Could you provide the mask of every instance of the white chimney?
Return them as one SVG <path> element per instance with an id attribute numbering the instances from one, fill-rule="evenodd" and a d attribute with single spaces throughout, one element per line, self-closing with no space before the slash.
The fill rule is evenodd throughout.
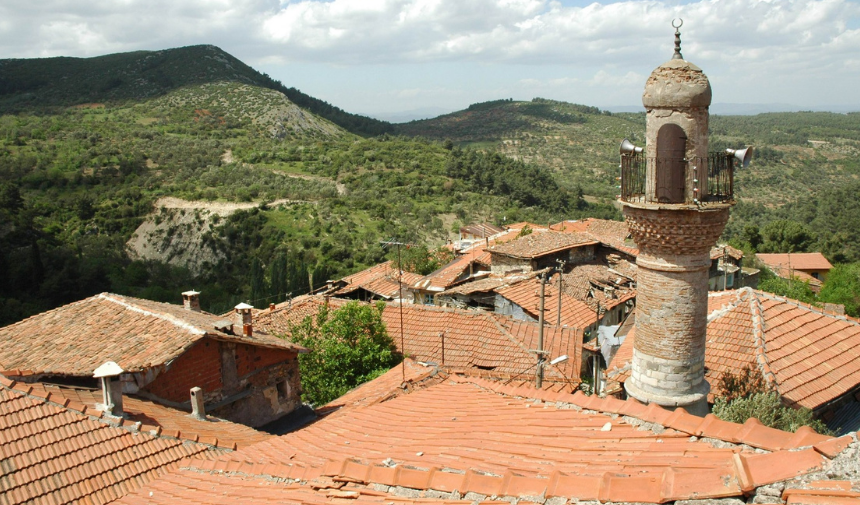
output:
<path id="1" fill-rule="evenodd" d="M 101 386 L 103 398 L 103 403 L 95 405 L 97 408 L 112 416 L 119 417 L 123 417 L 122 388 L 122 384 L 120 380 L 111 381 L 111 377 L 117 377 L 125 371 L 113 361 L 109 361 L 97 368 L 94 372 L 93 378 L 101 378 Z"/>
<path id="2" fill-rule="evenodd" d="M 203 398 L 203 390 L 199 387 L 195 387 L 190 389 L 192 412 L 191 416 L 196 419 L 203 421 L 207 420 Z"/>
<path id="3" fill-rule="evenodd" d="M 193 290 L 182 292 L 184 308 L 191 311 L 200 312 L 201 310 L 199 301 L 199 297 L 200 293 Z"/>
<path id="4" fill-rule="evenodd" d="M 249 337 L 253 336 L 252 323 L 252 312 L 253 306 L 245 303 L 239 303 L 235 308 L 236 312 L 241 315 L 242 319 L 243 329 L 243 335 Z"/>

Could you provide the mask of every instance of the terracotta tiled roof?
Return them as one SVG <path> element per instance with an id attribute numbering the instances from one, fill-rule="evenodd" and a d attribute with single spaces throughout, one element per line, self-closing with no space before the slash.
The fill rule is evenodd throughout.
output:
<path id="1" fill-rule="evenodd" d="M 711 260 L 719 259 L 722 258 L 725 253 L 730 257 L 736 260 L 742 259 L 744 255 L 742 251 L 731 246 L 723 244 L 725 245 L 721 245 L 713 247 L 710 252 L 710 256 Z"/>
<path id="2" fill-rule="evenodd" d="M 447 289 L 469 278 L 470 267 L 473 263 L 477 263 L 479 259 L 486 262 L 485 253 L 485 246 L 482 244 L 471 249 L 442 267 L 431 273 L 414 281 L 411 285 L 415 288 L 426 290 L 435 290 L 439 291 Z M 473 274 L 478 271 L 473 266 Z"/>
<path id="3" fill-rule="evenodd" d="M 551 231 L 556 231 L 568 233 L 586 233 L 603 244 L 617 250 L 633 256 L 638 256 L 638 249 L 633 241 L 628 239 L 629 231 L 626 223 L 622 221 L 616 221 L 591 218 L 578 221 L 565 221 L 555 224 L 550 227 Z"/>
<path id="4" fill-rule="evenodd" d="M 515 387 L 476 378 L 451 376 L 446 381 L 393 399 L 353 409 L 349 416 L 329 416 L 304 429 L 224 456 L 220 462 L 195 464 L 196 468 L 246 475 L 280 475 L 292 479 L 346 482 L 390 492 L 409 487 L 414 496 L 435 496 L 422 493 L 433 489 L 437 498 L 456 491 L 506 499 L 536 497 L 587 500 L 660 503 L 665 501 L 741 496 L 757 487 L 825 468 L 829 459 L 841 454 L 852 438 L 831 439 L 804 428 L 793 434 L 765 427 L 753 419 L 742 425 L 722 421 L 711 415 L 704 418 L 637 402 Z M 661 426 L 654 431 L 639 425 L 641 421 Z M 716 448 L 707 438 L 729 442 Z M 274 465 L 270 471 L 252 465 Z M 744 446 L 759 448 L 763 453 L 750 450 Z"/>
<path id="5" fill-rule="evenodd" d="M 15 371 L 73 376 L 92 376 L 94 370 L 107 361 L 115 361 L 127 372 L 139 372 L 171 361 L 183 353 L 193 344 L 204 337 L 258 346 L 301 351 L 301 347 L 258 331 L 251 337 L 219 331 L 214 328 L 222 319 L 211 314 L 186 310 L 181 306 L 104 293 L 28 318 L 0 329 L 0 368 L 8 375 L 18 375 Z"/>
<path id="6" fill-rule="evenodd" d="M 360 385 L 333 401 L 317 409 L 319 415 L 330 415 L 335 412 L 339 415 L 343 415 L 355 408 L 375 404 L 389 400 L 401 394 L 407 394 L 416 388 L 420 388 L 437 381 L 433 379 L 438 377 L 438 381 L 444 380 L 443 374 L 439 374 L 434 366 L 419 363 L 410 358 L 405 358 L 401 363 L 376 379 Z"/>
<path id="7" fill-rule="evenodd" d="M 438 294 L 441 295 L 468 294 L 493 291 L 494 289 L 507 284 L 508 280 L 502 277 L 487 277 L 485 278 L 461 284 L 448 289 Z"/>
<path id="8" fill-rule="evenodd" d="M 474 500 L 462 500 L 430 498 L 411 498 L 378 491 L 360 483 L 335 480 L 329 477 L 320 477 L 306 484 L 296 480 L 303 478 L 304 472 L 300 467 L 283 464 L 257 464 L 237 462 L 208 462 L 186 461 L 181 463 L 181 468 L 162 477 L 139 490 L 116 501 L 115 505 L 174 505 L 178 503 L 193 505 L 222 505 L 229 503 L 248 505 L 284 504 L 307 505 L 351 504 L 358 505 L 420 505 L 435 504 L 458 505 L 474 505 Z M 502 505 L 509 502 L 494 501 Z"/>
<path id="9" fill-rule="evenodd" d="M 194 443 L 151 434 L 126 421 L 120 426 L 111 425 L 101 412 L 21 383 L 0 378 L 0 453 L 2 457 L 2 472 L 0 476 L 0 502 L 5 504 L 20 503 L 108 503 L 147 484 L 189 456 L 211 459 L 225 452 L 200 443 Z"/>
<path id="10" fill-rule="evenodd" d="M 770 268 L 774 269 L 809 270 L 831 270 L 832 266 L 826 258 L 819 252 L 811 253 L 764 254 L 762 253 L 755 254 L 757 258 Z"/>
<path id="11" fill-rule="evenodd" d="M 782 494 L 782 498 L 787 505 L 855 505 L 860 503 L 860 481 L 815 481 L 801 487 L 787 487 Z"/>
<path id="12" fill-rule="evenodd" d="M 509 242 L 491 247 L 489 250 L 492 254 L 496 254 L 518 258 L 531 259 L 576 247 L 599 243 L 588 234 L 576 233 L 544 232 L 542 233 L 533 233 Z"/>
<path id="13" fill-rule="evenodd" d="M 469 234 L 481 238 L 489 237 L 505 231 L 503 228 L 487 223 L 474 223 L 460 228 L 460 234 Z"/>
<path id="14" fill-rule="evenodd" d="M 139 431 L 146 433 L 161 435 L 186 441 L 201 442 L 224 449 L 235 449 L 265 440 L 273 436 L 244 425 L 209 416 L 206 421 L 198 420 L 190 416 L 188 412 L 161 405 L 135 396 L 123 395 L 123 411 L 125 415 L 126 423 L 141 423 Z M 30 387 L 33 394 L 43 395 L 50 394 L 53 402 L 61 404 L 67 403 L 86 406 L 89 410 L 95 410 L 97 404 L 102 403 L 102 394 L 100 390 L 37 383 L 19 384 L 21 388 Z"/>
<path id="15" fill-rule="evenodd" d="M 709 317 L 705 358 L 706 376 L 712 387 L 712 396 L 719 393 L 716 389 L 722 373 L 729 370 L 736 374 L 747 366 L 757 367 L 788 404 L 815 409 L 823 406 L 860 386 L 860 356 L 855 350 L 860 347 L 860 322 L 853 319 L 826 313 L 817 308 L 748 288 L 743 288 L 735 291 L 717 292 L 709 295 Z M 620 382 L 626 379 L 623 360 L 632 358 L 633 337 L 629 334 L 610 367 L 608 375 Z"/>
<path id="16" fill-rule="evenodd" d="M 540 310 L 540 279 L 532 278 L 508 286 L 497 288 L 495 292 L 519 306 L 531 317 L 538 319 Z M 561 317 L 561 325 L 584 329 L 596 323 L 596 312 L 585 303 L 562 292 Z M 551 324 L 555 324 L 558 320 L 558 298 L 559 294 L 557 285 L 547 283 L 544 288 L 544 320 Z"/>
<path id="17" fill-rule="evenodd" d="M 400 285 L 400 272 L 392 267 L 392 261 L 387 261 L 341 279 L 346 285 L 335 291 L 333 295 L 346 295 L 354 292 L 360 288 L 379 296 L 391 299 L 398 296 Z M 423 276 L 405 271 L 402 274 L 402 281 L 404 288 L 416 282 Z"/>
<path id="18" fill-rule="evenodd" d="M 403 304 L 403 321 L 405 353 L 417 360 L 436 363 L 447 367 L 482 368 L 498 376 L 515 377 L 520 375 L 533 376 L 537 356 L 530 350 L 537 349 L 538 324 L 518 321 L 491 313 L 420 305 Z M 572 328 L 560 328 L 548 325 L 544 327 L 546 349 L 552 358 L 567 354 L 571 359 L 548 372 L 547 381 L 567 380 L 564 376 L 579 382 L 579 360 L 574 358 L 581 355 L 582 331 Z M 315 315 L 325 301 L 322 297 L 303 297 L 290 305 L 282 304 L 274 311 L 260 313 L 254 325 L 276 334 L 288 334 L 290 325 L 300 323 L 305 317 Z M 390 336 L 401 351 L 400 304 L 386 303 L 382 316 Z M 342 306 L 343 302 L 330 299 L 330 307 Z"/>

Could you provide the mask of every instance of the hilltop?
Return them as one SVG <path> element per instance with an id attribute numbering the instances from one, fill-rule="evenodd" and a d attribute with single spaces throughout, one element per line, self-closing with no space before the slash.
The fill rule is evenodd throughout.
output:
<path id="1" fill-rule="evenodd" d="M 0 60 L 0 114 L 92 103 L 107 103 L 111 105 L 144 100 L 164 95 L 184 87 L 221 82 L 233 82 L 271 89 L 282 93 L 298 106 L 325 118 L 356 134 L 375 135 L 391 131 L 391 126 L 385 122 L 347 112 L 283 84 L 256 70 L 217 47 L 209 44 L 154 51 L 139 51 L 88 58 L 57 57 L 49 58 Z"/>

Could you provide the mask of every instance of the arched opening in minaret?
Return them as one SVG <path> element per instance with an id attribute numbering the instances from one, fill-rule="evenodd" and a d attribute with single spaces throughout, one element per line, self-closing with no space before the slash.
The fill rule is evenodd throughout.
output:
<path id="1" fill-rule="evenodd" d="M 683 129 L 676 124 L 664 124 L 658 131 L 656 155 L 656 200 L 661 203 L 681 203 L 685 202 L 686 178 L 686 147 L 687 137 Z"/>

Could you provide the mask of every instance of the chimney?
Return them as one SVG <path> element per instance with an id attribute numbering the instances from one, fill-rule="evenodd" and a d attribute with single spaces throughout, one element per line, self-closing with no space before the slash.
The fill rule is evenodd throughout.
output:
<path id="1" fill-rule="evenodd" d="M 203 398 L 203 390 L 199 387 L 193 387 L 190 391 L 192 411 L 191 417 L 203 421 L 207 421 Z"/>
<path id="2" fill-rule="evenodd" d="M 274 303 L 270 303 L 269 307 L 269 311 L 272 312 L 276 310 L 276 304 Z"/>
<path id="3" fill-rule="evenodd" d="M 201 310 L 199 302 L 199 297 L 200 293 L 193 290 L 182 292 L 184 308 L 191 311 L 200 312 Z"/>
<path id="4" fill-rule="evenodd" d="M 96 404 L 96 408 L 112 416 L 119 417 L 123 417 L 122 390 L 122 384 L 118 377 L 124 370 L 113 361 L 109 361 L 97 368 L 94 372 L 93 378 L 101 378 L 101 385 L 103 400 L 102 404 Z M 118 378 L 112 382 L 111 377 Z"/>
<path id="5" fill-rule="evenodd" d="M 254 307 L 250 305 L 245 303 L 239 303 L 235 308 L 236 312 L 241 315 L 242 319 L 243 331 L 243 335 L 249 337 L 253 336 L 252 321 L 252 316 L 251 312 Z"/>

